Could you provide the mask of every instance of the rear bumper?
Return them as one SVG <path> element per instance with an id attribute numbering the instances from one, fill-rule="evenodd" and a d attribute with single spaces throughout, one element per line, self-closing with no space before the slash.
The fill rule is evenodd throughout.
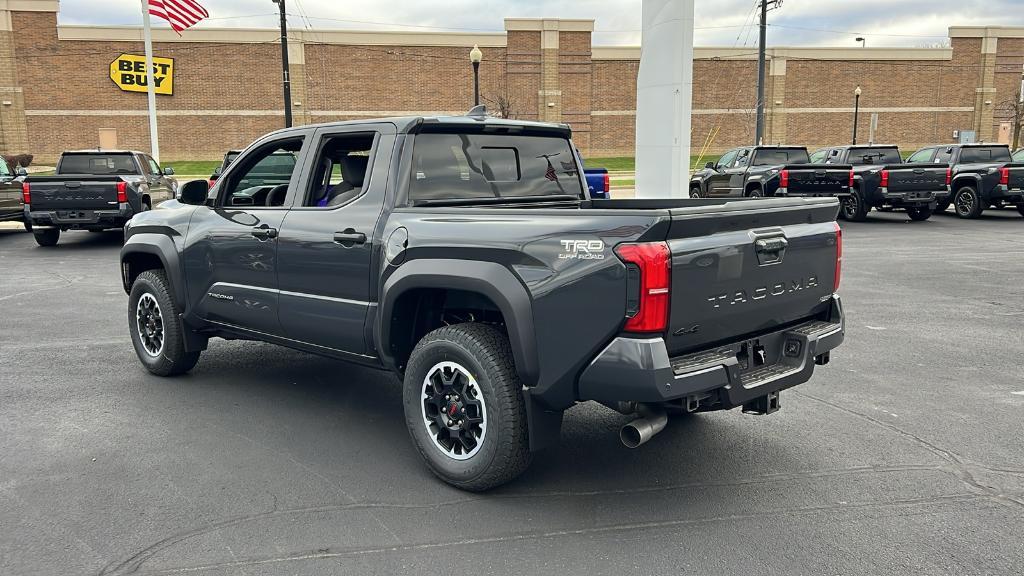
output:
<path id="1" fill-rule="evenodd" d="M 134 210 L 126 203 L 122 203 L 117 209 L 103 210 L 36 210 L 26 209 L 26 220 L 30 221 L 34 228 L 87 229 L 98 229 L 121 228 L 134 214 Z"/>
<path id="2" fill-rule="evenodd" d="M 1019 204 L 1024 203 L 1024 189 L 1019 189 L 1009 188 L 1004 185 L 997 185 L 990 194 L 989 200 L 994 202 L 998 201 L 1010 204 Z"/>
<path id="3" fill-rule="evenodd" d="M 740 406 L 767 395 L 805 382 L 811 378 L 816 362 L 825 363 L 828 357 L 827 353 L 841 344 L 844 338 L 844 323 L 841 302 L 838 296 L 833 296 L 828 319 L 811 321 L 708 350 L 671 358 L 661 337 L 644 339 L 617 337 L 585 369 L 578 382 L 579 400 L 595 400 L 607 404 L 626 401 L 650 403 L 662 403 L 695 398 L 718 410 Z"/>
<path id="4" fill-rule="evenodd" d="M 775 193 L 775 196 L 790 197 L 805 197 L 809 198 L 814 197 L 839 197 L 839 198 L 850 195 L 851 191 L 850 188 L 846 187 L 838 191 L 820 192 L 809 192 L 779 187 Z"/>
<path id="5" fill-rule="evenodd" d="M 887 188 L 879 188 L 879 194 L 883 205 L 897 207 L 897 208 L 910 206 L 914 207 L 928 205 L 934 206 L 936 203 L 944 200 L 948 197 L 950 193 L 948 189 L 929 191 L 890 192 Z"/>

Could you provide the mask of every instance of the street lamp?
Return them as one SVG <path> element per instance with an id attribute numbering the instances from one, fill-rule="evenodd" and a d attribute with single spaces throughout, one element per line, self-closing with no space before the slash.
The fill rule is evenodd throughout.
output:
<path id="1" fill-rule="evenodd" d="M 472 64 L 474 77 L 474 106 L 479 106 L 480 102 L 479 83 L 479 66 L 483 56 L 482 52 L 477 45 L 475 45 L 470 52 L 470 60 Z"/>
<path id="2" fill-rule="evenodd" d="M 862 88 L 858 85 L 854 90 L 855 100 L 855 106 L 853 124 L 853 129 L 852 144 L 856 145 L 857 141 L 857 129 L 859 110 L 859 100 L 862 93 Z"/>
<path id="3" fill-rule="evenodd" d="M 860 42 L 862 46 L 862 47 L 866 47 L 866 39 L 863 37 L 858 37 L 854 40 L 857 42 Z"/>

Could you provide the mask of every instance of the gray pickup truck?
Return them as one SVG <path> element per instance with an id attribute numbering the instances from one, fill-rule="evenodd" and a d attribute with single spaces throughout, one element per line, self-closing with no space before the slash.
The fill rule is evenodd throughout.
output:
<path id="1" fill-rule="evenodd" d="M 412 117 L 301 126 L 269 134 L 245 149 L 210 189 L 206 180 L 185 183 L 180 199 L 134 217 L 127 225 L 121 263 L 131 339 L 140 362 L 152 373 L 168 376 L 189 372 L 212 337 L 259 340 L 389 371 L 403 381 L 405 422 L 415 445 L 435 475 L 460 488 L 479 491 L 507 482 L 526 469 L 532 452 L 558 441 L 563 412 L 578 402 L 595 401 L 636 418 L 620 430 L 622 442 L 636 448 L 664 428 L 670 415 L 737 408 L 766 415 L 779 409 L 779 391 L 806 382 L 845 337 L 838 289 L 842 247 L 837 198 L 591 200 L 566 125 L 471 117 Z M 269 177 L 283 153 L 297 159 L 290 173 Z"/>
<path id="2" fill-rule="evenodd" d="M 62 153 L 53 176 L 31 176 L 26 179 L 23 188 L 25 221 L 31 224 L 36 242 L 43 247 L 57 245 L 62 231 L 73 230 L 101 231 L 111 229 L 120 229 L 134 214 L 152 209 L 157 203 L 176 197 L 177 183 L 171 176 L 175 172 L 169 167 L 162 170 L 155 160 L 146 153 L 127 151 L 76 151 Z"/>

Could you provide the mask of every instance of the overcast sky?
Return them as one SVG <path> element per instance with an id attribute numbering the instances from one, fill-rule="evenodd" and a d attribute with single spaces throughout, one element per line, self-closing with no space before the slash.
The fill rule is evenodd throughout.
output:
<path id="1" fill-rule="evenodd" d="M 595 44 L 640 44 L 641 0 L 288 0 L 289 22 L 293 27 L 459 31 L 502 31 L 502 17 L 545 17 L 594 18 L 596 22 Z M 868 46 L 927 46 L 945 42 L 950 25 L 1024 25 L 1024 0 L 784 0 L 784 6 L 769 13 L 768 45 L 855 45 L 854 37 L 865 36 Z M 703 46 L 756 45 L 755 0 L 696 0 L 696 44 Z M 200 0 L 212 17 L 200 26 L 219 27 L 275 27 L 277 5 L 270 0 Z M 59 19 L 62 24 L 141 24 L 140 0 L 103 0 L 103 11 L 96 9 L 97 0 L 61 0 Z"/>

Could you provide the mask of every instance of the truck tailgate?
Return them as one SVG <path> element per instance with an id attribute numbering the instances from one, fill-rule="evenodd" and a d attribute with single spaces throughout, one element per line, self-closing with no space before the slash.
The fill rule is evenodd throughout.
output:
<path id="1" fill-rule="evenodd" d="M 95 210 L 116 208 L 118 204 L 117 185 L 124 181 L 119 177 L 71 176 L 65 177 L 35 177 L 28 180 L 31 192 L 31 210 Z"/>
<path id="2" fill-rule="evenodd" d="M 848 193 L 850 189 L 850 177 L 852 169 L 852 165 L 808 164 L 784 166 L 781 170 L 789 175 L 783 181 L 789 180 L 785 187 L 787 196 L 824 196 Z"/>
<path id="3" fill-rule="evenodd" d="M 938 190 L 944 190 L 946 185 L 946 175 L 948 166 L 944 164 L 921 164 L 905 165 L 895 164 L 882 167 L 883 170 L 888 172 L 887 189 L 891 192 L 930 192 Z"/>
<path id="4" fill-rule="evenodd" d="M 773 198 L 748 201 L 739 200 L 716 206 L 697 206 L 671 209 L 672 221 L 667 240 L 671 253 L 671 286 L 670 317 L 666 343 L 670 354 L 676 355 L 764 332 L 825 313 L 837 279 L 839 229 L 835 221 L 839 203 L 835 198 Z"/>
<path id="5" fill-rule="evenodd" d="M 1008 170 L 1008 189 L 1015 190 L 1024 189 L 1024 163 L 1012 163 L 1005 166 Z"/>

